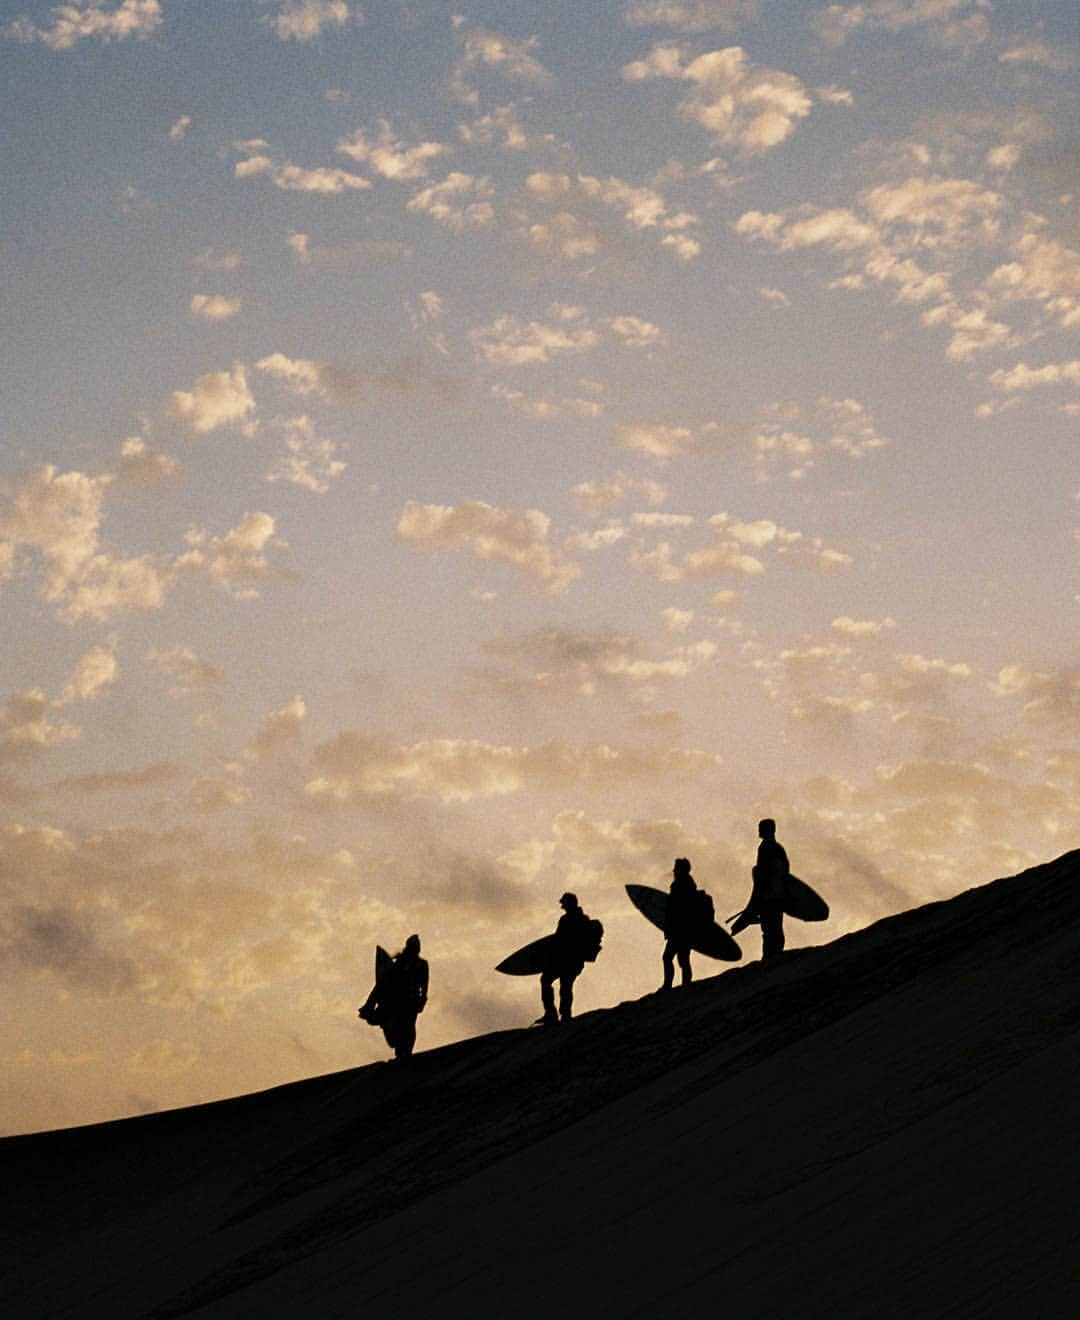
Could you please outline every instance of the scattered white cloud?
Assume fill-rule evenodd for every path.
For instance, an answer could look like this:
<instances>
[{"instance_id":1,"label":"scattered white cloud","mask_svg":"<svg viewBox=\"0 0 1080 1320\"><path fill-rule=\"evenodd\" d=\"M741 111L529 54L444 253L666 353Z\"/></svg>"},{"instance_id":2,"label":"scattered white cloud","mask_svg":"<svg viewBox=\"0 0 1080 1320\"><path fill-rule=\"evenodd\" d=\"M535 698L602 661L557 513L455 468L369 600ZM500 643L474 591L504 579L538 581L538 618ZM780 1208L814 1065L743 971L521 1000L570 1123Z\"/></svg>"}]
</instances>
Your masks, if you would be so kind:
<instances>
[{"instance_id":1,"label":"scattered white cloud","mask_svg":"<svg viewBox=\"0 0 1080 1320\"><path fill-rule=\"evenodd\" d=\"M373 185L369 179L339 168L325 167L306 168L291 162L279 162L264 153L265 143L258 141L236 144L239 149L248 152L234 167L234 176L239 179L266 175L281 190L319 194L329 196L370 189Z\"/></svg>"},{"instance_id":2,"label":"scattered white cloud","mask_svg":"<svg viewBox=\"0 0 1080 1320\"><path fill-rule=\"evenodd\" d=\"M535 509L519 510L503 509L473 499L455 507L409 502L403 509L396 529L400 538L431 553L465 549L477 560L495 560L507 563L550 595L561 595L581 573L580 567L563 556L548 540L551 522L547 515Z\"/></svg>"},{"instance_id":3,"label":"scattered white cloud","mask_svg":"<svg viewBox=\"0 0 1080 1320\"><path fill-rule=\"evenodd\" d=\"M686 454L699 444L701 438L688 427L664 423L628 422L617 424L612 433L612 441L621 448L634 452L645 454L660 460L666 460Z\"/></svg>"},{"instance_id":4,"label":"scattered white cloud","mask_svg":"<svg viewBox=\"0 0 1080 1320\"><path fill-rule=\"evenodd\" d=\"M112 645L95 647L81 657L71 677L65 687L61 701L65 705L75 700L91 701L118 680L119 668Z\"/></svg>"},{"instance_id":5,"label":"scattered white cloud","mask_svg":"<svg viewBox=\"0 0 1080 1320\"><path fill-rule=\"evenodd\" d=\"M1066 383L1080 385L1080 358L1060 363L1050 363L1038 368L1029 367L1026 362L1020 362L1010 369L998 369L988 376L989 383L996 389L1006 393L1013 393Z\"/></svg>"},{"instance_id":6,"label":"scattered white cloud","mask_svg":"<svg viewBox=\"0 0 1080 1320\"><path fill-rule=\"evenodd\" d=\"M161 24L163 17L159 0L121 0L111 7L88 0L73 0L73 2L54 6L49 11L50 27L37 27L30 18L20 17L0 30L3 35L26 43L39 41L54 51L70 50L83 40L93 38L106 43L130 38L144 39L153 34Z\"/></svg>"},{"instance_id":7,"label":"scattered white cloud","mask_svg":"<svg viewBox=\"0 0 1080 1320\"><path fill-rule=\"evenodd\" d=\"M732 29L741 23L754 20L758 14L758 0L634 0L625 11L625 20L631 27L663 26L689 33L703 32L715 29Z\"/></svg>"},{"instance_id":8,"label":"scattered white cloud","mask_svg":"<svg viewBox=\"0 0 1080 1320\"><path fill-rule=\"evenodd\" d=\"M151 649L147 654L147 659L163 674L173 681L168 694L173 700L193 695L214 693L225 683L225 672L223 668L213 664L198 656L191 648L180 645L165 651Z\"/></svg>"},{"instance_id":9,"label":"scattered white cloud","mask_svg":"<svg viewBox=\"0 0 1080 1320\"><path fill-rule=\"evenodd\" d=\"M410 181L424 178L429 174L431 163L447 152L447 148L438 142L426 141L409 146L396 138L389 122L384 119L379 122L378 134L374 139L358 128L351 137L340 139L336 149L359 163L367 164L374 173L388 180Z\"/></svg>"},{"instance_id":10,"label":"scattered white cloud","mask_svg":"<svg viewBox=\"0 0 1080 1320\"><path fill-rule=\"evenodd\" d=\"M238 426L245 435L253 434L256 424L254 416L256 405L248 385L245 366L236 363L231 370L210 373L199 378L190 391L174 391L167 409L167 413L196 435L203 435L225 427Z\"/></svg>"},{"instance_id":11,"label":"scattered white cloud","mask_svg":"<svg viewBox=\"0 0 1080 1320\"><path fill-rule=\"evenodd\" d=\"M499 317L490 325L470 331L469 337L476 350L489 365L509 367L547 363L555 356L580 354L594 349L600 344L600 335L587 319L582 309L556 306L552 309L553 321L547 324L534 321L524 322L513 316Z\"/></svg>"},{"instance_id":12,"label":"scattered white cloud","mask_svg":"<svg viewBox=\"0 0 1080 1320\"><path fill-rule=\"evenodd\" d=\"M316 773L305 788L312 800L345 803L394 795L437 798L445 803L466 803L475 799L510 795L526 787L539 788L589 784L600 788L658 774L670 777L696 777L714 770L720 760L703 752L621 750L606 745L577 747L553 740L534 748L490 744L475 740L433 739L400 747L353 733L345 733L315 749L313 764Z\"/></svg>"},{"instance_id":13,"label":"scattered white cloud","mask_svg":"<svg viewBox=\"0 0 1080 1320\"><path fill-rule=\"evenodd\" d=\"M494 189L487 177L475 177L455 170L441 181L419 191L407 203L407 210L424 214L458 232L488 226L494 220L494 209L489 199L494 195Z\"/></svg>"},{"instance_id":14,"label":"scattered white cloud","mask_svg":"<svg viewBox=\"0 0 1080 1320\"><path fill-rule=\"evenodd\" d=\"M601 516L617 505L631 498L640 497L651 506L662 504L667 497L667 490L663 485L655 481L620 474L607 480L581 483L575 486L571 493L578 507L592 516Z\"/></svg>"},{"instance_id":15,"label":"scattered white cloud","mask_svg":"<svg viewBox=\"0 0 1080 1320\"><path fill-rule=\"evenodd\" d=\"M286 453L278 459L266 475L269 482L285 481L320 495L325 494L346 469L346 462L336 457L337 442L318 437L311 419L306 415L301 415L279 423L286 431Z\"/></svg>"},{"instance_id":16,"label":"scattered white cloud","mask_svg":"<svg viewBox=\"0 0 1080 1320\"><path fill-rule=\"evenodd\" d=\"M45 747L54 743L76 739L80 736L80 729L66 722L50 723L49 712L52 705L40 689L30 689L8 697L0 708L0 762L19 762L33 757Z\"/></svg>"},{"instance_id":17,"label":"scattered white cloud","mask_svg":"<svg viewBox=\"0 0 1080 1320\"><path fill-rule=\"evenodd\" d=\"M451 86L454 95L465 104L476 105L481 96L474 84L475 77L482 69L493 70L501 76L537 87L547 87L554 81L550 73L532 52L538 48L539 40L535 37L517 41L508 36L482 28L468 28L463 18L454 18L454 24L463 54L459 64L452 75Z\"/></svg>"},{"instance_id":18,"label":"scattered white cloud","mask_svg":"<svg viewBox=\"0 0 1080 1320\"><path fill-rule=\"evenodd\" d=\"M218 322L231 319L238 315L241 309L241 300L237 298L229 298L222 295L213 295L197 294L192 296L189 306L189 312L193 317L213 322Z\"/></svg>"},{"instance_id":19,"label":"scattered white cloud","mask_svg":"<svg viewBox=\"0 0 1080 1320\"><path fill-rule=\"evenodd\" d=\"M280 39L307 42L318 38L325 29L342 28L348 23L350 16L349 5L342 0L286 0L277 13L264 19L274 30Z\"/></svg>"},{"instance_id":20,"label":"scattered white cloud","mask_svg":"<svg viewBox=\"0 0 1080 1320\"><path fill-rule=\"evenodd\" d=\"M265 760L301 742L303 724L307 713L306 704L301 695L296 695L288 704L266 716L247 750L252 759Z\"/></svg>"},{"instance_id":21,"label":"scattered white cloud","mask_svg":"<svg viewBox=\"0 0 1080 1320\"><path fill-rule=\"evenodd\" d=\"M832 44L841 44L849 37L861 30L897 33L910 29L921 29L939 45L963 48L983 42L990 32L985 12L990 9L989 0L869 0L869 3L831 4L815 12L813 21L818 34Z\"/></svg>"},{"instance_id":22,"label":"scattered white cloud","mask_svg":"<svg viewBox=\"0 0 1080 1320\"><path fill-rule=\"evenodd\" d=\"M42 594L68 623L84 618L103 619L123 609L156 609L162 605L171 577L171 572L148 557L120 558L101 542L99 534L105 493L116 478L112 473L94 477L75 471L60 474L52 464L33 469L21 482L0 483L0 550L9 546L6 556L0 552L0 566L6 561L11 572L17 568L16 553L21 547L39 555L43 564Z\"/></svg>"},{"instance_id":23,"label":"scattered white cloud","mask_svg":"<svg viewBox=\"0 0 1080 1320\"><path fill-rule=\"evenodd\" d=\"M833 630L843 636L851 638L875 637L896 627L896 623L890 616L880 620L858 620L848 616L838 616L832 620L831 626Z\"/></svg>"},{"instance_id":24,"label":"scattered white cloud","mask_svg":"<svg viewBox=\"0 0 1080 1320\"><path fill-rule=\"evenodd\" d=\"M176 459L160 450L152 449L142 437L130 437L121 443L116 466L116 478L119 483L142 486L174 477L180 472L180 464Z\"/></svg>"},{"instance_id":25,"label":"scattered white cloud","mask_svg":"<svg viewBox=\"0 0 1080 1320\"><path fill-rule=\"evenodd\" d=\"M169 133L169 139L174 142L182 141L193 121L192 116L188 114L184 114L177 119L170 128Z\"/></svg>"},{"instance_id":26,"label":"scattered white cloud","mask_svg":"<svg viewBox=\"0 0 1080 1320\"><path fill-rule=\"evenodd\" d=\"M751 64L743 47L735 46L692 57L676 46L656 45L645 59L628 64L623 70L624 79L634 82L667 77L692 84L693 89L679 107L682 116L704 128L719 144L750 154L759 154L779 145L792 134L798 122L810 114L813 101L798 77L778 70Z\"/></svg>"},{"instance_id":27,"label":"scattered white cloud","mask_svg":"<svg viewBox=\"0 0 1080 1320\"><path fill-rule=\"evenodd\" d=\"M687 231L699 223L699 216L686 211L670 212L663 196L653 188L634 186L614 176L604 179L584 174L572 175L554 171L536 171L525 179L525 194L529 201L549 208L550 212L543 220L530 223L525 231L530 243L540 250L569 261L598 254L602 244L601 208L617 211L626 227L637 232L656 230L661 236L661 244L672 248L680 259L689 260L700 253L701 245ZM579 214L592 210L597 214Z\"/></svg>"},{"instance_id":28,"label":"scattered white cloud","mask_svg":"<svg viewBox=\"0 0 1080 1320\"><path fill-rule=\"evenodd\" d=\"M205 529L193 528L184 537L191 548L176 562L179 569L201 573L238 600L258 597L260 585L268 579L281 573L273 556L287 548L287 542L275 536L276 525L273 517L265 511L246 512L240 523L220 537L213 537Z\"/></svg>"}]
</instances>

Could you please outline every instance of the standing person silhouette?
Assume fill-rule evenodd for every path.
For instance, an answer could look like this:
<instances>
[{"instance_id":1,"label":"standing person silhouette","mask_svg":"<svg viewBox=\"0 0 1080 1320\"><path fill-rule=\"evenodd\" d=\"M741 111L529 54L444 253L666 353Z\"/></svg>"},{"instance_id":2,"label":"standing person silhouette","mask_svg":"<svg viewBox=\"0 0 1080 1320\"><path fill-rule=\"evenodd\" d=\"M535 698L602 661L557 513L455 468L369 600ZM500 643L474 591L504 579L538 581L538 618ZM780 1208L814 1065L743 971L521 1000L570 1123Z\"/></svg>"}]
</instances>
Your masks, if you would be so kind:
<instances>
[{"instance_id":1,"label":"standing person silhouette","mask_svg":"<svg viewBox=\"0 0 1080 1320\"><path fill-rule=\"evenodd\" d=\"M570 1020L572 1015L574 981L583 969L585 961L595 958L599 948L598 922L592 921L581 908L575 894L567 892L559 899L563 911L554 933L553 946L549 961L541 973L540 984L543 1013L536 1024L551 1025ZM553 983L559 981L559 1007L556 1013Z\"/></svg>"},{"instance_id":2,"label":"standing person silhouette","mask_svg":"<svg viewBox=\"0 0 1080 1320\"><path fill-rule=\"evenodd\" d=\"M788 858L784 847L775 839L776 823L771 817L759 820L758 831L760 841L753 873L753 887L750 906L756 911L760 921L762 933L762 960L782 954L785 946L783 923L783 906L786 880L790 872Z\"/></svg>"},{"instance_id":3,"label":"standing person silhouette","mask_svg":"<svg viewBox=\"0 0 1080 1320\"><path fill-rule=\"evenodd\" d=\"M686 858L676 858L674 864L663 930L667 941L662 954L663 972L662 990L670 990L673 984L675 960L679 963L682 985L692 982L691 951L690 942L704 915L704 900L709 901L708 896L698 889L691 873L691 861Z\"/></svg>"},{"instance_id":4,"label":"standing person silhouette","mask_svg":"<svg viewBox=\"0 0 1080 1320\"><path fill-rule=\"evenodd\" d=\"M417 934L408 937L403 948L393 959L384 976L380 977L368 1000L357 1012L361 1018L382 1028L387 1044L393 1049L398 1059L410 1056L415 1046L417 1017L426 1006L429 984L429 967L427 961L420 957L421 942Z\"/></svg>"}]
</instances>

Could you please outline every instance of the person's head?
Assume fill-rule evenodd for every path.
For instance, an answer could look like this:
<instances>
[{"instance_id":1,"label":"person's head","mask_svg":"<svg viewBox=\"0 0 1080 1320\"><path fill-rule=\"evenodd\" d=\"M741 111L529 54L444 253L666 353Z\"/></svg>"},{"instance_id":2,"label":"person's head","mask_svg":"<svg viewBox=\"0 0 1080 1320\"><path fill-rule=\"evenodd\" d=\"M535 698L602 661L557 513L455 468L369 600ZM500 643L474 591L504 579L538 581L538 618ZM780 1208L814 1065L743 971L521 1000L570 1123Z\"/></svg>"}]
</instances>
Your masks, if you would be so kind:
<instances>
[{"instance_id":1,"label":"person's head","mask_svg":"<svg viewBox=\"0 0 1080 1320\"><path fill-rule=\"evenodd\" d=\"M560 904L566 912L577 909L579 905L577 896L571 892L565 892L560 899Z\"/></svg>"},{"instance_id":2,"label":"person's head","mask_svg":"<svg viewBox=\"0 0 1080 1320\"><path fill-rule=\"evenodd\" d=\"M758 822L758 833L760 838L765 839L770 839L775 836L776 828L776 824L774 820L770 818L764 818Z\"/></svg>"},{"instance_id":3,"label":"person's head","mask_svg":"<svg viewBox=\"0 0 1080 1320\"><path fill-rule=\"evenodd\" d=\"M420 937L416 934L412 934L407 938L404 948L405 952L414 956L419 956L421 945Z\"/></svg>"},{"instance_id":4,"label":"person's head","mask_svg":"<svg viewBox=\"0 0 1080 1320\"><path fill-rule=\"evenodd\" d=\"M691 872L691 861L687 858L676 858L673 865L673 876L676 878L689 876Z\"/></svg>"}]
</instances>

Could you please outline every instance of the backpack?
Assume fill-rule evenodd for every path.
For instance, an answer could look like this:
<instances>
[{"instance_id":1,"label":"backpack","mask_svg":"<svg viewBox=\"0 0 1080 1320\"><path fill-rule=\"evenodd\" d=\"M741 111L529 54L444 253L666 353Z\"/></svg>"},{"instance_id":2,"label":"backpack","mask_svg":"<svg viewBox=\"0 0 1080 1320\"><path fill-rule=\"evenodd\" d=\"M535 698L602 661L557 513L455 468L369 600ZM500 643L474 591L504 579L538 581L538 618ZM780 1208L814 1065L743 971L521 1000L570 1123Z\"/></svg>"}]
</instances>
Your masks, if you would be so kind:
<instances>
[{"instance_id":1,"label":"backpack","mask_svg":"<svg viewBox=\"0 0 1080 1320\"><path fill-rule=\"evenodd\" d=\"M698 890L696 898L697 906L697 916L702 925L711 925L715 919L714 903L710 895L705 890Z\"/></svg>"},{"instance_id":2,"label":"backpack","mask_svg":"<svg viewBox=\"0 0 1080 1320\"><path fill-rule=\"evenodd\" d=\"M586 962L594 962L602 948L603 927L601 922L596 919L587 919L582 932L581 945L581 955Z\"/></svg>"}]
</instances>

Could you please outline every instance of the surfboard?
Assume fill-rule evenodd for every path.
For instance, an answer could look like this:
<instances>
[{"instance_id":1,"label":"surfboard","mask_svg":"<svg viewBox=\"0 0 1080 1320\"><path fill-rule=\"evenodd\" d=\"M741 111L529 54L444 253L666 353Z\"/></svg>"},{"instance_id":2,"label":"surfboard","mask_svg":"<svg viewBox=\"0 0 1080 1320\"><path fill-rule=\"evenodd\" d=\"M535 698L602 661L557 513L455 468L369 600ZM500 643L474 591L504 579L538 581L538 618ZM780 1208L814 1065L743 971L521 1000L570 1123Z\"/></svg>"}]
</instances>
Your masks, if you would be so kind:
<instances>
[{"instance_id":1,"label":"surfboard","mask_svg":"<svg viewBox=\"0 0 1080 1320\"><path fill-rule=\"evenodd\" d=\"M700 931L691 941L690 946L692 950L713 958L726 961L738 961L742 955L741 949L732 936L714 921L711 925L702 927ZM630 884L624 886L632 904L654 925L663 930L669 896L665 891L649 886Z\"/></svg>"},{"instance_id":2,"label":"surfboard","mask_svg":"<svg viewBox=\"0 0 1080 1320\"><path fill-rule=\"evenodd\" d=\"M495 970L504 974L520 976L540 974L546 968L555 938L554 934L549 934L524 946L504 959L496 966Z\"/></svg>"},{"instance_id":3,"label":"surfboard","mask_svg":"<svg viewBox=\"0 0 1080 1320\"><path fill-rule=\"evenodd\" d=\"M372 1025L382 1025L381 1005L377 1001L377 992L380 983L385 977L393 963L393 958L383 947L377 945L375 951L374 971L375 975L375 985L364 1004L358 1011L358 1015Z\"/></svg>"},{"instance_id":4,"label":"surfboard","mask_svg":"<svg viewBox=\"0 0 1080 1320\"><path fill-rule=\"evenodd\" d=\"M783 907L784 913L797 919L809 922L823 921L829 917L829 905L812 887L796 876L789 874L786 879ZM733 936L750 924L758 924L758 919L749 906L735 917L731 926L731 933Z\"/></svg>"}]
</instances>

